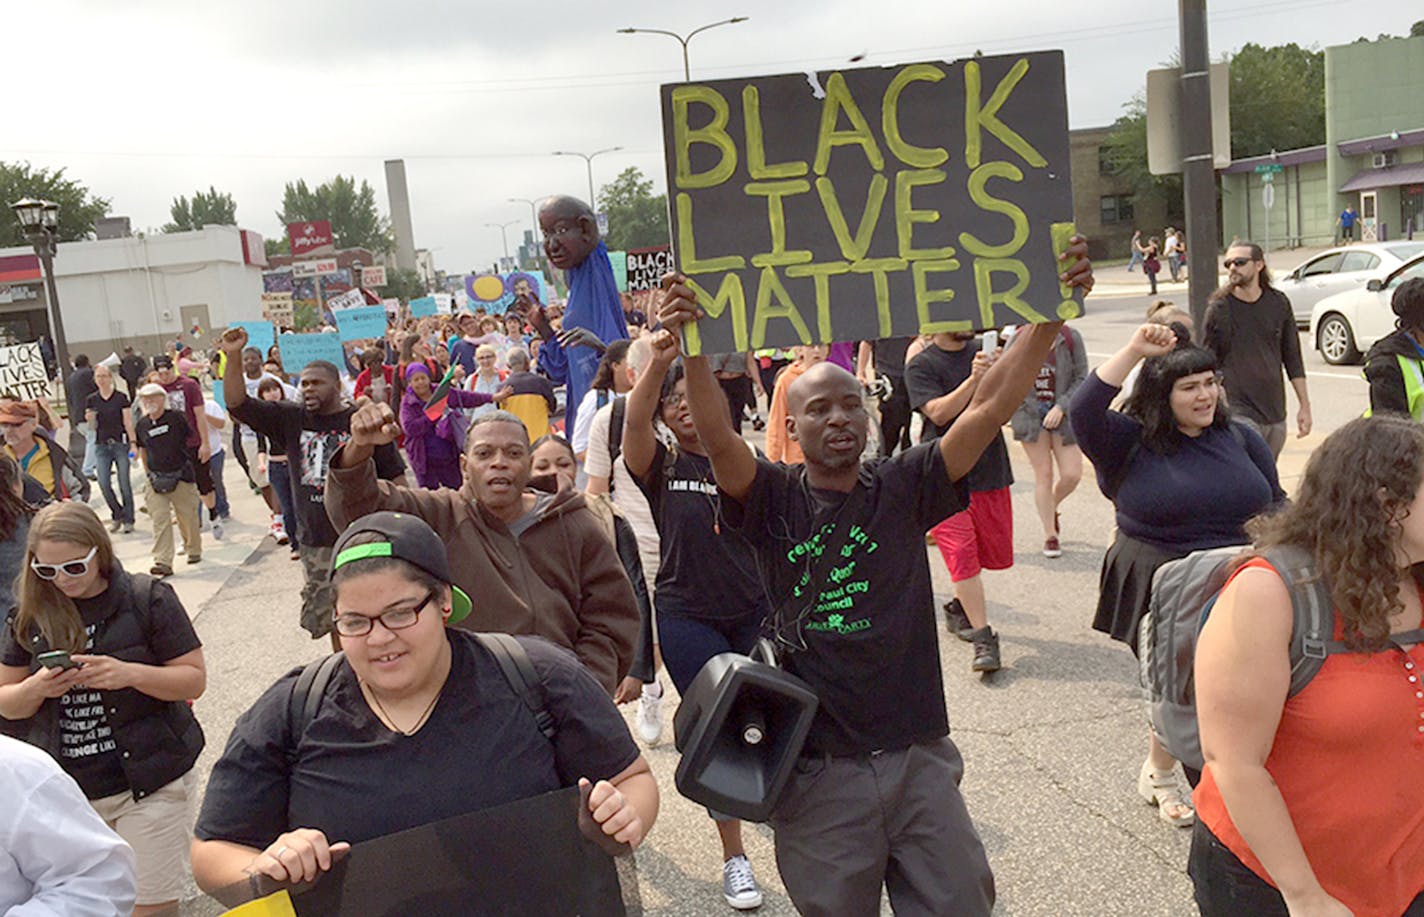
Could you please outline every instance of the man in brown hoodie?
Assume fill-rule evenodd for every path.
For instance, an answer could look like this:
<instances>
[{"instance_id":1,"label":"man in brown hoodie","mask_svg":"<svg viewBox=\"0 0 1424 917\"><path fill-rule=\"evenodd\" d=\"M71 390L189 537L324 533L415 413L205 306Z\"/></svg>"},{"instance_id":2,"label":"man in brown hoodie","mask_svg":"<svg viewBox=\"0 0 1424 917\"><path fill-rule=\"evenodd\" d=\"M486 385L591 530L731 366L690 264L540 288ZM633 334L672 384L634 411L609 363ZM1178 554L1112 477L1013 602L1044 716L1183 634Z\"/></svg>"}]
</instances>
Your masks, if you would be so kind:
<instances>
[{"instance_id":1,"label":"man in brown hoodie","mask_svg":"<svg viewBox=\"0 0 1424 917\"><path fill-rule=\"evenodd\" d=\"M424 519L443 539L456 584L474 599L474 611L459 625L472 630L540 636L572 651L611 694L630 668L641 621L632 590L614 548L577 492L531 486L531 448L524 424L514 415L501 410L477 417L467 432L466 449L460 460L464 481L460 491L413 489L377 479L372 459L374 447L395 441L400 429L386 404L366 403L351 418L351 440L331 460L325 496L326 509L338 531L360 516L383 510L406 512Z\"/></svg>"}]
</instances>

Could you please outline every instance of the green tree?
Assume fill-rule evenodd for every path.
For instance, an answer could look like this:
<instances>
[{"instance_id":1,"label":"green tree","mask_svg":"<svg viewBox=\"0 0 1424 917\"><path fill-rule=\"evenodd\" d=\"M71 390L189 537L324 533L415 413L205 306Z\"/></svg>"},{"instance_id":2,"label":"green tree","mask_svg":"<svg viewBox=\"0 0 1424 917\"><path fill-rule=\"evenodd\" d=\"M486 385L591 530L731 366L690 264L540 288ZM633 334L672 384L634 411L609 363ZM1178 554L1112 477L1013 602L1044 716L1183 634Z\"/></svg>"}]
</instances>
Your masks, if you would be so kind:
<instances>
[{"instance_id":1,"label":"green tree","mask_svg":"<svg viewBox=\"0 0 1424 917\"><path fill-rule=\"evenodd\" d=\"M171 221L160 228L163 233L171 233L197 230L209 225L237 226L235 202L230 194L218 191L212 185L207 192L196 191L191 200L183 196L175 198L170 207Z\"/></svg>"},{"instance_id":2,"label":"green tree","mask_svg":"<svg viewBox=\"0 0 1424 917\"><path fill-rule=\"evenodd\" d=\"M29 163L11 163L0 161L0 206L6 211L0 214L0 247L17 246L29 244L8 205L24 198L34 198L52 201L60 205L59 241L78 241L89 237L94 231L96 221L110 212L111 200L93 196L87 187L65 176L65 170L34 169Z\"/></svg>"},{"instance_id":3,"label":"green tree","mask_svg":"<svg viewBox=\"0 0 1424 917\"><path fill-rule=\"evenodd\" d=\"M1324 51L1302 48L1294 43L1270 47L1248 43L1230 58L1230 108L1232 156L1237 159L1318 145L1325 142Z\"/></svg>"},{"instance_id":4,"label":"green tree","mask_svg":"<svg viewBox=\"0 0 1424 917\"><path fill-rule=\"evenodd\" d=\"M1419 20L1412 24L1409 35L1411 37L1415 37L1424 36L1424 20Z\"/></svg>"},{"instance_id":5,"label":"green tree","mask_svg":"<svg viewBox=\"0 0 1424 917\"><path fill-rule=\"evenodd\" d=\"M666 195L653 195L653 181L645 177L637 167L629 167L610 183L603 186L598 195L598 208L608 216L609 230L605 240L609 249L615 251L665 245L670 241Z\"/></svg>"},{"instance_id":6,"label":"green tree","mask_svg":"<svg viewBox=\"0 0 1424 917\"><path fill-rule=\"evenodd\" d=\"M388 265L386 272L387 284L376 291L386 298L399 298L404 302L427 295L428 291L418 272L412 269L404 269Z\"/></svg>"},{"instance_id":7,"label":"green tree","mask_svg":"<svg viewBox=\"0 0 1424 917\"><path fill-rule=\"evenodd\" d=\"M336 248L365 248L376 253L387 253L395 247L389 220L378 211L374 190L365 179L357 185L354 177L338 175L333 179L311 189L303 179L285 186L281 211L276 214L282 224L311 220L330 220Z\"/></svg>"}]
</instances>

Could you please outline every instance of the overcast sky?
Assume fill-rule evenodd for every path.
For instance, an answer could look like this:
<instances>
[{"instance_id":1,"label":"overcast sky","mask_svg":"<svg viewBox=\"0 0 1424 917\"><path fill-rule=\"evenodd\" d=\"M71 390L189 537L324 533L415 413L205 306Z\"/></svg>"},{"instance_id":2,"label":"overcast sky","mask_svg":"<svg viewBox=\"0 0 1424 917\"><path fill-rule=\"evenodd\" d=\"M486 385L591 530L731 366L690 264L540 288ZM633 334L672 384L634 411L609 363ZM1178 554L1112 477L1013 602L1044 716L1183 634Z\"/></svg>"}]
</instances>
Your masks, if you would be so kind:
<instances>
[{"instance_id":1,"label":"overcast sky","mask_svg":"<svg viewBox=\"0 0 1424 917\"><path fill-rule=\"evenodd\" d=\"M384 212L388 209L382 164L387 157L406 159L416 245L434 249L437 267L456 273L490 263L501 252L500 231L485 224L509 222L511 246L530 224L529 207L506 200L563 192L588 196L584 161L550 156L552 150L626 149L595 159L595 181L600 185L631 164L664 187L658 85L681 79L681 48L668 36L615 34L624 25L685 31L739 14L751 21L708 31L690 44L694 80L840 67L860 53L866 66L1017 51L1061 49L1066 53L1070 122L1074 128L1109 124L1146 77L1177 48L1176 4L1170 0L1069 2L1042 0L920 0L743 2L612 0L581 4L435 0L248 0L239 4L180 0L19 0L4 7L11 112L0 135L0 159L64 168L143 229L165 223L172 198L212 185L235 196L240 224L268 236L281 235L276 212L285 182L303 177L314 185L340 172L371 181ZM1250 41L1325 46L1383 33L1405 34L1420 11L1398 0L1211 0L1210 47L1214 59Z\"/></svg>"}]
</instances>

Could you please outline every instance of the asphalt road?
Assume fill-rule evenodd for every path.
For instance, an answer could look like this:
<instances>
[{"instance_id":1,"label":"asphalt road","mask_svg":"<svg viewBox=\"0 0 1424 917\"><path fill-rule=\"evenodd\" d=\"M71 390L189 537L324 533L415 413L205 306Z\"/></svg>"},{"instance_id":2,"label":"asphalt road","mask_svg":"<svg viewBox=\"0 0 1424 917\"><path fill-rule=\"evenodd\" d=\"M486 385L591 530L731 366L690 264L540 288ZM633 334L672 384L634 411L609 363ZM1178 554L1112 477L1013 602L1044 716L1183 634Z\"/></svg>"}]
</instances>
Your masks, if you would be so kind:
<instances>
[{"instance_id":1,"label":"asphalt road","mask_svg":"<svg viewBox=\"0 0 1424 917\"><path fill-rule=\"evenodd\" d=\"M1129 651L1090 629L1099 563L1112 534L1111 507L1088 479L1063 507L1064 556L1045 560L1031 500L1031 478L1020 450L1014 446L1017 566L1009 571L985 574L991 621L1001 634L1005 669L987 679L970 673L968 646L939 631L952 733L967 762L963 790L996 872L999 899L995 913L1007 917L1170 917L1195 913L1185 869L1189 832L1167 826L1135 795L1135 779L1146 750L1146 720ZM322 653L326 643L311 640L297 626L301 568L260 534L266 511L239 484L236 468L228 477L237 520L218 560L222 574L204 562L209 583L185 585L185 573L175 578L205 645L210 685L196 707L210 743L198 766L205 778L237 715L282 673ZM642 900L649 915L715 915L729 912L720 895L720 850L703 809L678 796L671 782L678 758L670 743L673 703L667 703L664 743L646 752L664 793L660 819L637 858ZM1292 438L1281 463L1284 483L1290 489L1309 449L1328 431L1363 411L1364 385L1356 373L1324 365L1317 355L1309 359L1317 432L1302 441ZM1147 296L1103 284L1078 323L1094 364L1121 345L1146 310ZM794 914L776 875L769 829L747 825L746 843L766 896L762 914ZM942 562L933 548L926 550L941 602L951 587ZM184 913L213 913L212 905L190 900ZM917 685L886 683L885 692L916 692Z\"/></svg>"}]
</instances>

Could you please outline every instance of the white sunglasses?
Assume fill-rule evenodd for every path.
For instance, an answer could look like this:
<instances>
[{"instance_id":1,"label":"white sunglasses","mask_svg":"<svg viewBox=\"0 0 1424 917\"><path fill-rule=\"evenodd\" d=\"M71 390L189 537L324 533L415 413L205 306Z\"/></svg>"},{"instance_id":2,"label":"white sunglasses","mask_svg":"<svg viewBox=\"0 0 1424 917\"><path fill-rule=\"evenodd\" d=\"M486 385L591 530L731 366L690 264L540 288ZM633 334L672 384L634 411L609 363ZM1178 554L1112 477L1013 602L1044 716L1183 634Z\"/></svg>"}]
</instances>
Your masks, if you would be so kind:
<instances>
[{"instance_id":1,"label":"white sunglasses","mask_svg":"<svg viewBox=\"0 0 1424 917\"><path fill-rule=\"evenodd\" d=\"M68 561L58 564L47 564L32 560L30 566L33 572L42 579L49 581L55 580L60 572L71 578L81 577L86 574L97 553L97 546L93 546L83 558Z\"/></svg>"}]
</instances>

